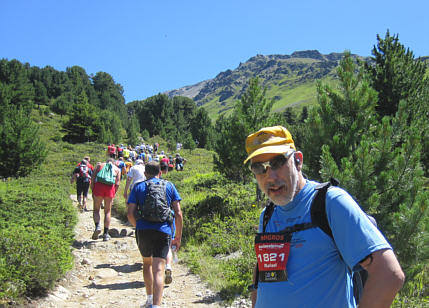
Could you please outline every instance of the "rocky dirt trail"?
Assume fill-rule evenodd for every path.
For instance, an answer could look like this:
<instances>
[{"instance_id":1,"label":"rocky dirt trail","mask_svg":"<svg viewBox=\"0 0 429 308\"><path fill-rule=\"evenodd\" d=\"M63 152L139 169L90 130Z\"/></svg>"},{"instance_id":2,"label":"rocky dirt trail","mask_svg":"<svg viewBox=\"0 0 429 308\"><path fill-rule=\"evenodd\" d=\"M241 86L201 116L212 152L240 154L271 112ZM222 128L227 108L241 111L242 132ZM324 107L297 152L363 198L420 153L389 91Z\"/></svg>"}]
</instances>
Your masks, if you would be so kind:
<instances>
[{"instance_id":1,"label":"rocky dirt trail","mask_svg":"<svg viewBox=\"0 0 429 308\"><path fill-rule=\"evenodd\" d=\"M47 297L28 303L27 307L41 308L48 307L138 307L146 301L145 291L142 273L142 260L135 243L135 237L132 227L112 217L111 229L115 229L121 234L104 243L102 239L96 240L91 239L94 227L91 211L79 213L79 220L75 231L76 235L73 247L73 253L75 257L75 266ZM220 299L218 295L210 290L196 275L191 274L187 268L179 262L173 265L173 282L165 286L163 298L162 307L228 307ZM248 307L248 302L242 299L233 303L231 307ZM89 200L88 208L92 210L92 200ZM71 196L76 206L76 196Z\"/></svg>"}]
</instances>

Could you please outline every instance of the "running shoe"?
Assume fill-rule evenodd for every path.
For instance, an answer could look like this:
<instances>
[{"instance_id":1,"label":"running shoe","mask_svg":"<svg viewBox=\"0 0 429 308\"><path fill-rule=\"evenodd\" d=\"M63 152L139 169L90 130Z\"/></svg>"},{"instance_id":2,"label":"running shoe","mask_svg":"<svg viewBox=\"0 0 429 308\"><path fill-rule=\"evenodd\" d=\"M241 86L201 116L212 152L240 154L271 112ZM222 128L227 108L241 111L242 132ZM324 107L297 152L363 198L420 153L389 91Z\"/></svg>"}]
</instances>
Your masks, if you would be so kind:
<instances>
[{"instance_id":1,"label":"running shoe","mask_svg":"<svg viewBox=\"0 0 429 308\"><path fill-rule=\"evenodd\" d=\"M98 240L99 236L101 232L101 227L98 226L95 230L92 236L93 241L94 240Z\"/></svg>"},{"instance_id":2,"label":"running shoe","mask_svg":"<svg viewBox=\"0 0 429 308\"><path fill-rule=\"evenodd\" d=\"M107 232L103 234L103 241L109 241L111 238L109 234L107 233L109 232Z\"/></svg>"},{"instance_id":3,"label":"running shoe","mask_svg":"<svg viewBox=\"0 0 429 308\"><path fill-rule=\"evenodd\" d=\"M172 270L170 269L166 269L165 272L165 284L169 284L172 283Z\"/></svg>"}]
</instances>

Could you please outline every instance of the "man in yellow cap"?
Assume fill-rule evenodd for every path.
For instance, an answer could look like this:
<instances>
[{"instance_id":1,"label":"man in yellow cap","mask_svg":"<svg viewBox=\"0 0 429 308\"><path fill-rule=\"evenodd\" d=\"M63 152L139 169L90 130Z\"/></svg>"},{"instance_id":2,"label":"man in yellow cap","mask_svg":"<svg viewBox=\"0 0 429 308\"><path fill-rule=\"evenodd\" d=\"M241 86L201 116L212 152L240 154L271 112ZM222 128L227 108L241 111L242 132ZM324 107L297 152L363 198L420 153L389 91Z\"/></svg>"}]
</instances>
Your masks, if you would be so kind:
<instances>
[{"instance_id":1,"label":"man in yellow cap","mask_svg":"<svg viewBox=\"0 0 429 308\"><path fill-rule=\"evenodd\" d=\"M255 239L255 247L257 262L253 285L248 288L252 291L252 307L321 307L340 308L357 306L353 293L352 272L364 268L369 274L359 302L359 307L389 307L404 281L404 275L390 245L378 229L370 221L367 216L349 194L339 187L324 185L305 179L302 173L303 161L303 153L296 150L290 131L281 126L263 128L247 137L246 142L246 149L248 156L244 163L250 162L249 166L260 188L272 202L261 214L258 234ZM323 204L323 208L314 206L312 201L319 197L318 205Z\"/></svg>"}]
</instances>

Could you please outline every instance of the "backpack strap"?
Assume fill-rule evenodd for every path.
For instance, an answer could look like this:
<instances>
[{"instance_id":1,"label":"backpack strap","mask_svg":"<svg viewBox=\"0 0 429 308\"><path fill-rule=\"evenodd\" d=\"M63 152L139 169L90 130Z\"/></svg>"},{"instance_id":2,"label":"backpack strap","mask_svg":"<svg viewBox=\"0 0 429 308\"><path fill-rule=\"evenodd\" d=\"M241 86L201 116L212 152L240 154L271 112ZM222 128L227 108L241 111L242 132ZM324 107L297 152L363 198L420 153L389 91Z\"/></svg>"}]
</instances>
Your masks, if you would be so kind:
<instances>
[{"instance_id":1,"label":"backpack strap","mask_svg":"<svg viewBox=\"0 0 429 308\"><path fill-rule=\"evenodd\" d=\"M263 218L263 232L267 231L266 230L266 227L274 211L275 205L273 202L269 202L266 207Z\"/></svg>"},{"instance_id":2,"label":"backpack strap","mask_svg":"<svg viewBox=\"0 0 429 308\"><path fill-rule=\"evenodd\" d=\"M275 205L274 203L270 201L266 206L264 213L263 220L263 232L267 231L266 230L266 227L274 211ZM259 276L259 271L258 262L256 265L255 273L255 280L253 284L247 287L249 291L255 290L258 288Z\"/></svg>"},{"instance_id":3,"label":"backpack strap","mask_svg":"<svg viewBox=\"0 0 429 308\"><path fill-rule=\"evenodd\" d=\"M332 231L329 224L327 217L326 210L326 194L330 186L338 186L339 181L333 178L331 178L329 182L327 182L316 185L315 190L317 190L316 194L312 202L311 207L311 220L313 225L318 227L333 240L334 240Z\"/></svg>"}]
</instances>

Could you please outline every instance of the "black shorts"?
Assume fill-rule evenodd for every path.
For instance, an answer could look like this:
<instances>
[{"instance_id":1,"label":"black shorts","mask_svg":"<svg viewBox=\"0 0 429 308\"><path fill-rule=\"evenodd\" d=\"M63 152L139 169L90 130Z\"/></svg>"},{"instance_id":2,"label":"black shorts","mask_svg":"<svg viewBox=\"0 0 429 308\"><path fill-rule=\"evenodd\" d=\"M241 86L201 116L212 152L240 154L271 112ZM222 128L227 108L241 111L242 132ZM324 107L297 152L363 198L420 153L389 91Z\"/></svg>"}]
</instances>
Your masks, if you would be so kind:
<instances>
[{"instance_id":1,"label":"black shorts","mask_svg":"<svg viewBox=\"0 0 429 308\"><path fill-rule=\"evenodd\" d=\"M171 235L155 230L146 229L144 230L136 230L136 241L140 252L143 257L154 257L166 259L168 253L171 240Z\"/></svg>"},{"instance_id":2,"label":"black shorts","mask_svg":"<svg viewBox=\"0 0 429 308\"><path fill-rule=\"evenodd\" d=\"M84 197L88 197L87 196L90 184L89 182L77 181L77 196L80 196L82 193Z\"/></svg>"}]
</instances>

